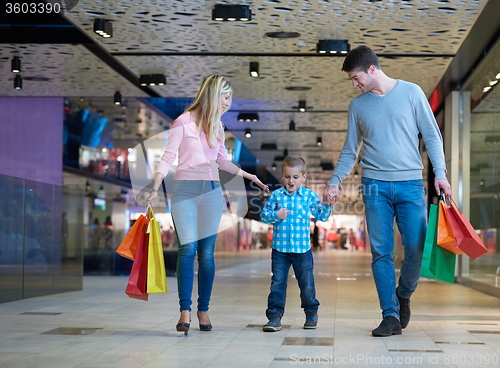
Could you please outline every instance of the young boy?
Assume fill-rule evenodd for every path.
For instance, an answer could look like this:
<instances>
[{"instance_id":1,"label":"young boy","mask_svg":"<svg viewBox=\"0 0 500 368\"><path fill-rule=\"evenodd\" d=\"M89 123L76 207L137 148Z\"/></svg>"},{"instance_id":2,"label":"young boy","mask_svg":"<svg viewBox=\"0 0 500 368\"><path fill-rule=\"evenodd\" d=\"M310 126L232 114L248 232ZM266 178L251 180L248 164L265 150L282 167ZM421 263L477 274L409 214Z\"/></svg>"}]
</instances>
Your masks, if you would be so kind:
<instances>
[{"instance_id":1,"label":"young boy","mask_svg":"<svg viewBox=\"0 0 500 368\"><path fill-rule=\"evenodd\" d=\"M314 191L301 187L306 178L306 163L300 156L287 156L282 163L281 178L286 186L274 191L266 203L261 213L261 221L273 224L272 255L272 277L266 313L269 321L262 329L267 332L281 331L281 319L284 313L288 275L290 266L292 266L300 289L301 305L306 315L304 329L316 329L318 318L317 311L320 304L316 297L313 268L313 259L310 241L310 214L322 221L326 221L331 213L331 206L322 203Z\"/></svg>"}]
</instances>

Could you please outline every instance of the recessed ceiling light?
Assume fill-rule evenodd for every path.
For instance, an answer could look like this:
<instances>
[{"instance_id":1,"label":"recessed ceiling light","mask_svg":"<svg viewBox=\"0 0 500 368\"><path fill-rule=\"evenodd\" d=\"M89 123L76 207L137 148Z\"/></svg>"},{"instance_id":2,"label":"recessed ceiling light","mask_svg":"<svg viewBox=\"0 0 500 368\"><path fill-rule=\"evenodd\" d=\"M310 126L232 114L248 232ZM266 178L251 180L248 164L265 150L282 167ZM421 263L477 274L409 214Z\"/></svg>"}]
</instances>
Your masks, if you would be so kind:
<instances>
[{"instance_id":1,"label":"recessed ceiling light","mask_svg":"<svg viewBox=\"0 0 500 368\"><path fill-rule=\"evenodd\" d=\"M490 86L492 86L498 83L498 80L494 80L496 81L491 81L489 82Z\"/></svg>"},{"instance_id":2,"label":"recessed ceiling light","mask_svg":"<svg viewBox=\"0 0 500 368\"><path fill-rule=\"evenodd\" d=\"M299 111L301 112L305 112L306 110L306 101L304 100L299 100Z\"/></svg>"},{"instance_id":3,"label":"recessed ceiling light","mask_svg":"<svg viewBox=\"0 0 500 368\"><path fill-rule=\"evenodd\" d=\"M499 72L496 76L496 79L500 79L500 74Z\"/></svg>"},{"instance_id":4,"label":"recessed ceiling light","mask_svg":"<svg viewBox=\"0 0 500 368\"><path fill-rule=\"evenodd\" d=\"M21 61L19 57L18 56L14 56L11 62L11 71L14 73L19 73L21 70Z\"/></svg>"},{"instance_id":5,"label":"recessed ceiling light","mask_svg":"<svg viewBox=\"0 0 500 368\"><path fill-rule=\"evenodd\" d=\"M254 77L259 77L259 63L257 62L250 62L249 67L249 71L251 76Z\"/></svg>"},{"instance_id":6,"label":"recessed ceiling light","mask_svg":"<svg viewBox=\"0 0 500 368\"><path fill-rule=\"evenodd\" d=\"M17 75L14 78L14 88L17 89L22 89L22 78L19 74L15 74Z\"/></svg>"},{"instance_id":7,"label":"recessed ceiling light","mask_svg":"<svg viewBox=\"0 0 500 368\"><path fill-rule=\"evenodd\" d=\"M296 32L268 32L264 34L266 37L275 38L285 39L288 38L295 38L300 37L300 33Z\"/></svg>"}]
</instances>

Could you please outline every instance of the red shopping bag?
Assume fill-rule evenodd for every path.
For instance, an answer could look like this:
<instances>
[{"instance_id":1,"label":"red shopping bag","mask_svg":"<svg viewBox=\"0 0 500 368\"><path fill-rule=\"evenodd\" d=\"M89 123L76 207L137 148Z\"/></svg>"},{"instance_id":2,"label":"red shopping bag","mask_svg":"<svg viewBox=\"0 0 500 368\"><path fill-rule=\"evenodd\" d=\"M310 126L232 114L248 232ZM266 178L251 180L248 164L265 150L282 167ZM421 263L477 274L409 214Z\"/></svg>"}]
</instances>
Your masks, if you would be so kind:
<instances>
[{"instance_id":1,"label":"red shopping bag","mask_svg":"<svg viewBox=\"0 0 500 368\"><path fill-rule=\"evenodd\" d=\"M134 261L132 267L127 287L125 292L129 297L146 301L148 300L147 285L148 257L149 238L149 234L141 231L140 235L140 239Z\"/></svg>"},{"instance_id":2,"label":"red shopping bag","mask_svg":"<svg viewBox=\"0 0 500 368\"><path fill-rule=\"evenodd\" d=\"M457 241L457 246L466 254L472 259L475 259L484 254L488 252L488 250L483 243L468 220L458 209L455 203L452 201L450 208L453 215L457 223L453 230L455 236Z\"/></svg>"},{"instance_id":3,"label":"red shopping bag","mask_svg":"<svg viewBox=\"0 0 500 368\"><path fill-rule=\"evenodd\" d=\"M137 250L139 243L140 238L142 233L146 231L149 221L145 216L141 214L123 240L117 249L116 252L122 256L129 259L134 260Z\"/></svg>"},{"instance_id":4,"label":"red shopping bag","mask_svg":"<svg viewBox=\"0 0 500 368\"><path fill-rule=\"evenodd\" d=\"M327 234L327 240L333 242L338 240L338 236L336 231L332 230L329 230Z\"/></svg>"},{"instance_id":5,"label":"red shopping bag","mask_svg":"<svg viewBox=\"0 0 500 368\"><path fill-rule=\"evenodd\" d=\"M441 200L439 204L438 228L437 241L437 245L455 254L462 254L465 252L458 247L457 242L453 229L457 229L458 227L457 221L454 216L449 205L442 200Z\"/></svg>"}]
</instances>

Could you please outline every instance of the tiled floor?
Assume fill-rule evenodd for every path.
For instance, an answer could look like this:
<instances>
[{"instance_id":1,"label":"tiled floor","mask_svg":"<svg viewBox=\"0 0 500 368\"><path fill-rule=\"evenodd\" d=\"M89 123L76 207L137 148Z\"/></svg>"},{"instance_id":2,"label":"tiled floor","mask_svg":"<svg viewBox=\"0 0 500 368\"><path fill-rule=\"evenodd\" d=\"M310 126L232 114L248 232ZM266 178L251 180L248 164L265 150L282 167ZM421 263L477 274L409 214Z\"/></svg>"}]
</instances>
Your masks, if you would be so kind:
<instances>
[{"instance_id":1,"label":"tiled floor","mask_svg":"<svg viewBox=\"0 0 500 368\"><path fill-rule=\"evenodd\" d=\"M412 299L412 320L401 336L382 338L371 337L369 332L379 324L381 316L370 270L369 254L333 251L315 253L317 294L321 303L319 325L316 330L302 330L304 318L295 281L290 277L286 314L283 319L284 328L281 332L265 333L260 327L266 322L265 311L270 279L270 260L257 260L251 263L220 270L217 274L210 313L214 328L212 332L199 331L195 314L188 337L175 331L178 309L175 278L168 278L170 293L151 295L148 302L130 299L123 293L128 279L124 277L85 277L83 291L29 299L0 305L0 368L59 368L142 367L146 368L205 367L285 367L294 366L361 367L500 367L500 299L479 292L459 285L437 284L423 279Z\"/></svg>"}]
</instances>

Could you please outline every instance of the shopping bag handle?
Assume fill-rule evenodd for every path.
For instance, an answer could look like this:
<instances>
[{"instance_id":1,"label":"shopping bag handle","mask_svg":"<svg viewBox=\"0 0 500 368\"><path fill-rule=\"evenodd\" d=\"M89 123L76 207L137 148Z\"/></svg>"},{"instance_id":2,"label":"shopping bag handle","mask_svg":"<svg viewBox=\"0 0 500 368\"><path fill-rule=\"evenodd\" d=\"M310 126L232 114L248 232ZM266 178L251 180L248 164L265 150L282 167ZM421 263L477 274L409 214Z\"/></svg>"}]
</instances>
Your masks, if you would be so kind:
<instances>
[{"instance_id":1,"label":"shopping bag handle","mask_svg":"<svg viewBox=\"0 0 500 368\"><path fill-rule=\"evenodd\" d=\"M155 217L151 204L148 204L146 211L146 215L145 215L148 220L150 220L154 218Z\"/></svg>"},{"instance_id":2,"label":"shopping bag handle","mask_svg":"<svg viewBox=\"0 0 500 368\"><path fill-rule=\"evenodd\" d=\"M453 201L451 197L452 196L447 197L443 194L440 194L439 199L439 200L444 202L445 204L449 206L451 205L451 201Z\"/></svg>"}]
</instances>

